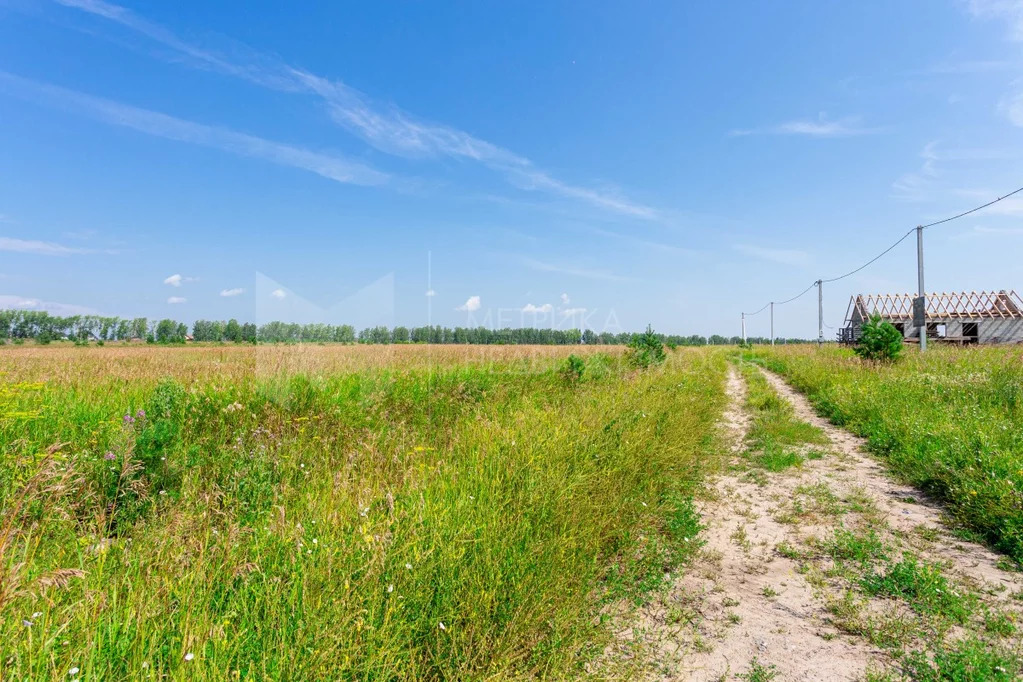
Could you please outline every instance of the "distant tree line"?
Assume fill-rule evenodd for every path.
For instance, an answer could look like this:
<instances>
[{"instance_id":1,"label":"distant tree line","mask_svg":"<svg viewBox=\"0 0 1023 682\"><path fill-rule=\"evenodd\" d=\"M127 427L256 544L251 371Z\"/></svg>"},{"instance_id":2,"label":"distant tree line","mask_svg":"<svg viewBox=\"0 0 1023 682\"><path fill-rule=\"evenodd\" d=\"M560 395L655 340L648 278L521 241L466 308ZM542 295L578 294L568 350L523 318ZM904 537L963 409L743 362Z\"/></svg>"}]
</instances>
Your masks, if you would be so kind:
<instances>
[{"instance_id":1,"label":"distant tree line","mask_svg":"<svg viewBox=\"0 0 1023 682\"><path fill-rule=\"evenodd\" d=\"M240 323L234 319L223 321L197 320L190 335L186 324L169 319L153 320L142 318L127 319L91 315L55 316L43 311L0 310L0 339L34 339L42 344L57 340L90 341L125 341L140 340L152 343L215 342L251 343L341 343L388 344L397 343L470 344L615 345L627 345L636 334L628 332L616 333L574 329L457 327L449 328L440 326L396 327L377 326L358 331L350 325L306 324L271 322L258 326L252 323ZM657 334L662 343L676 346L735 345L741 343L741 337ZM770 343L762 337L747 337L748 342L756 344ZM803 343L801 339L776 339L775 343Z\"/></svg>"}]
</instances>

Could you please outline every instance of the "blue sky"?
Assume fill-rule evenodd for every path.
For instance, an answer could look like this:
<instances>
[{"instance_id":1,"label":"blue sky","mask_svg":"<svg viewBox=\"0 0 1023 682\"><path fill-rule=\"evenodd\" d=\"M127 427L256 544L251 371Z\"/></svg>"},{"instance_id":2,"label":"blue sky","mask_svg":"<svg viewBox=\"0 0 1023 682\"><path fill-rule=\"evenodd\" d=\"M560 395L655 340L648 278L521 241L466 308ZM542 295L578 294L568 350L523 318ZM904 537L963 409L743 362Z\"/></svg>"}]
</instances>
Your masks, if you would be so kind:
<instances>
[{"instance_id":1,"label":"blue sky","mask_svg":"<svg viewBox=\"0 0 1023 682\"><path fill-rule=\"evenodd\" d=\"M1023 0L738 3L598 2L326 3L296 11L293 4L0 0L0 305L130 316L403 324L555 325L634 330L649 324L668 333L739 333L739 312L788 298L815 280L845 273L874 256L911 227L976 205L1023 185ZM1023 200L1014 199L927 233L928 290L1023 289ZM826 324L838 327L851 293L915 291L915 244L909 239L872 267L824 288ZM816 337L816 296L814 291L776 311L777 334ZM750 334L768 333L766 312L749 321Z\"/></svg>"}]
</instances>

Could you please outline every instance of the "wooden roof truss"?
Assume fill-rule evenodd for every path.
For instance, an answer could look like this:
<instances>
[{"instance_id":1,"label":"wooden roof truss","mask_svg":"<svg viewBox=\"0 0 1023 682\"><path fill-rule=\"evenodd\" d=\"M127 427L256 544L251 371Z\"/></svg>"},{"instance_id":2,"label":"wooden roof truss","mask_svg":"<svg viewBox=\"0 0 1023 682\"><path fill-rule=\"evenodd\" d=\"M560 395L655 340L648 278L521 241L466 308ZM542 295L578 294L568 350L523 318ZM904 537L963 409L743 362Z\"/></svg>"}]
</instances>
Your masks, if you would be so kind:
<instances>
[{"instance_id":1,"label":"wooden roof truss","mask_svg":"<svg viewBox=\"0 0 1023 682\"><path fill-rule=\"evenodd\" d=\"M1006 319L1023 319L1023 299L1013 290L1002 290L997 292L974 292L932 293L927 295L926 318L932 321L951 320ZM857 311L862 319L866 319L876 311L884 320L911 321L913 316L913 301L915 294L883 294L857 295L851 298L845 321L851 321L853 310Z\"/></svg>"}]
</instances>

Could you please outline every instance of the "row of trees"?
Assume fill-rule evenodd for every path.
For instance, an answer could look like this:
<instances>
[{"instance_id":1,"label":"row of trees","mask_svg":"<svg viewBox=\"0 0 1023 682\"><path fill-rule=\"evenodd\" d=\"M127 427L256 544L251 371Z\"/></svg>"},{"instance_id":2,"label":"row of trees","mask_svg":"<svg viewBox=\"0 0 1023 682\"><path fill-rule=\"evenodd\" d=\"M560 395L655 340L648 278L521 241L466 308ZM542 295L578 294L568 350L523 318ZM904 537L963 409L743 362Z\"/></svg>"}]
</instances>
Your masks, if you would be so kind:
<instances>
[{"instance_id":1,"label":"row of trees","mask_svg":"<svg viewBox=\"0 0 1023 682\"><path fill-rule=\"evenodd\" d=\"M270 322L260 326L231 319L227 321L198 320L192 327L191 340L198 342L271 343L356 343L379 344L404 343L467 344L529 344L562 345L583 344L626 345L635 337L634 333L598 333L592 330L537 328L505 328L501 329L430 326L412 327L398 326L393 328L378 326L357 331L350 325L304 324ZM183 323L168 319L153 321L143 318L126 319L97 316L54 316L42 311L4 310L0 312L0 339L34 339L43 342L59 339L117 341L144 340L157 343L179 343L188 340L188 327ZM732 345L742 342L739 337L657 334L662 343L681 346ZM768 343L766 338L752 337L747 340L752 343ZM796 339L776 339L776 343L801 342Z\"/></svg>"}]
</instances>

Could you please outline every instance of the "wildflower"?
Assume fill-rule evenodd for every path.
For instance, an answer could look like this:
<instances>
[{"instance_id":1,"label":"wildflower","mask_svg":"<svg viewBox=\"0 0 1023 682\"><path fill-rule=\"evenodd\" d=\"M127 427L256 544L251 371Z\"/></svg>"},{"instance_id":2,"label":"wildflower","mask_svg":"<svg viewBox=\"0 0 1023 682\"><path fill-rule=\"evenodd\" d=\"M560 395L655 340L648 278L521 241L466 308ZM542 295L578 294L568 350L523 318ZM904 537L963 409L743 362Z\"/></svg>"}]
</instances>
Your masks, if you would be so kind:
<instances>
[{"instance_id":1,"label":"wildflower","mask_svg":"<svg viewBox=\"0 0 1023 682\"><path fill-rule=\"evenodd\" d=\"M411 570L412 569L412 565L409 563L407 563L406 562L405 567L407 570Z\"/></svg>"},{"instance_id":2,"label":"wildflower","mask_svg":"<svg viewBox=\"0 0 1023 682\"><path fill-rule=\"evenodd\" d=\"M32 619L36 619L43 615L42 612L34 612L31 617Z\"/></svg>"},{"instance_id":3,"label":"wildflower","mask_svg":"<svg viewBox=\"0 0 1023 682\"><path fill-rule=\"evenodd\" d=\"M116 459L116 455L112 452L108 451L104 456L104 460L112 461Z\"/></svg>"},{"instance_id":4,"label":"wildflower","mask_svg":"<svg viewBox=\"0 0 1023 682\"><path fill-rule=\"evenodd\" d=\"M447 629L444 623L443 622L439 622L439 628L444 631Z\"/></svg>"},{"instance_id":5,"label":"wildflower","mask_svg":"<svg viewBox=\"0 0 1023 682\"><path fill-rule=\"evenodd\" d=\"M136 417L140 419L144 419L146 417L146 413L144 409L139 409L136 414Z\"/></svg>"},{"instance_id":6,"label":"wildflower","mask_svg":"<svg viewBox=\"0 0 1023 682\"><path fill-rule=\"evenodd\" d=\"M166 490L160 490L159 493L159 495L166 495Z\"/></svg>"},{"instance_id":7,"label":"wildflower","mask_svg":"<svg viewBox=\"0 0 1023 682\"><path fill-rule=\"evenodd\" d=\"M135 419L129 414L125 414L123 418L123 422L126 424L130 424L134 423Z\"/></svg>"},{"instance_id":8,"label":"wildflower","mask_svg":"<svg viewBox=\"0 0 1023 682\"><path fill-rule=\"evenodd\" d=\"M194 654L190 652L185 654L184 659L186 661L190 661L194 659Z\"/></svg>"},{"instance_id":9,"label":"wildflower","mask_svg":"<svg viewBox=\"0 0 1023 682\"><path fill-rule=\"evenodd\" d=\"M389 594L393 592L394 588L394 585L392 584L391 583L388 587L387 591Z\"/></svg>"},{"instance_id":10,"label":"wildflower","mask_svg":"<svg viewBox=\"0 0 1023 682\"><path fill-rule=\"evenodd\" d=\"M69 670L68 674L69 676L73 676L77 674L80 671L78 667L73 667Z\"/></svg>"},{"instance_id":11,"label":"wildflower","mask_svg":"<svg viewBox=\"0 0 1023 682\"><path fill-rule=\"evenodd\" d=\"M141 666L144 670L149 668L149 663L146 661L144 661Z\"/></svg>"},{"instance_id":12,"label":"wildflower","mask_svg":"<svg viewBox=\"0 0 1023 682\"><path fill-rule=\"evenodd\" d=\"M30 627L34 624L33 621L27 619L23 619L21 624L25 627Z\"/></svg>"}]
</instances>

